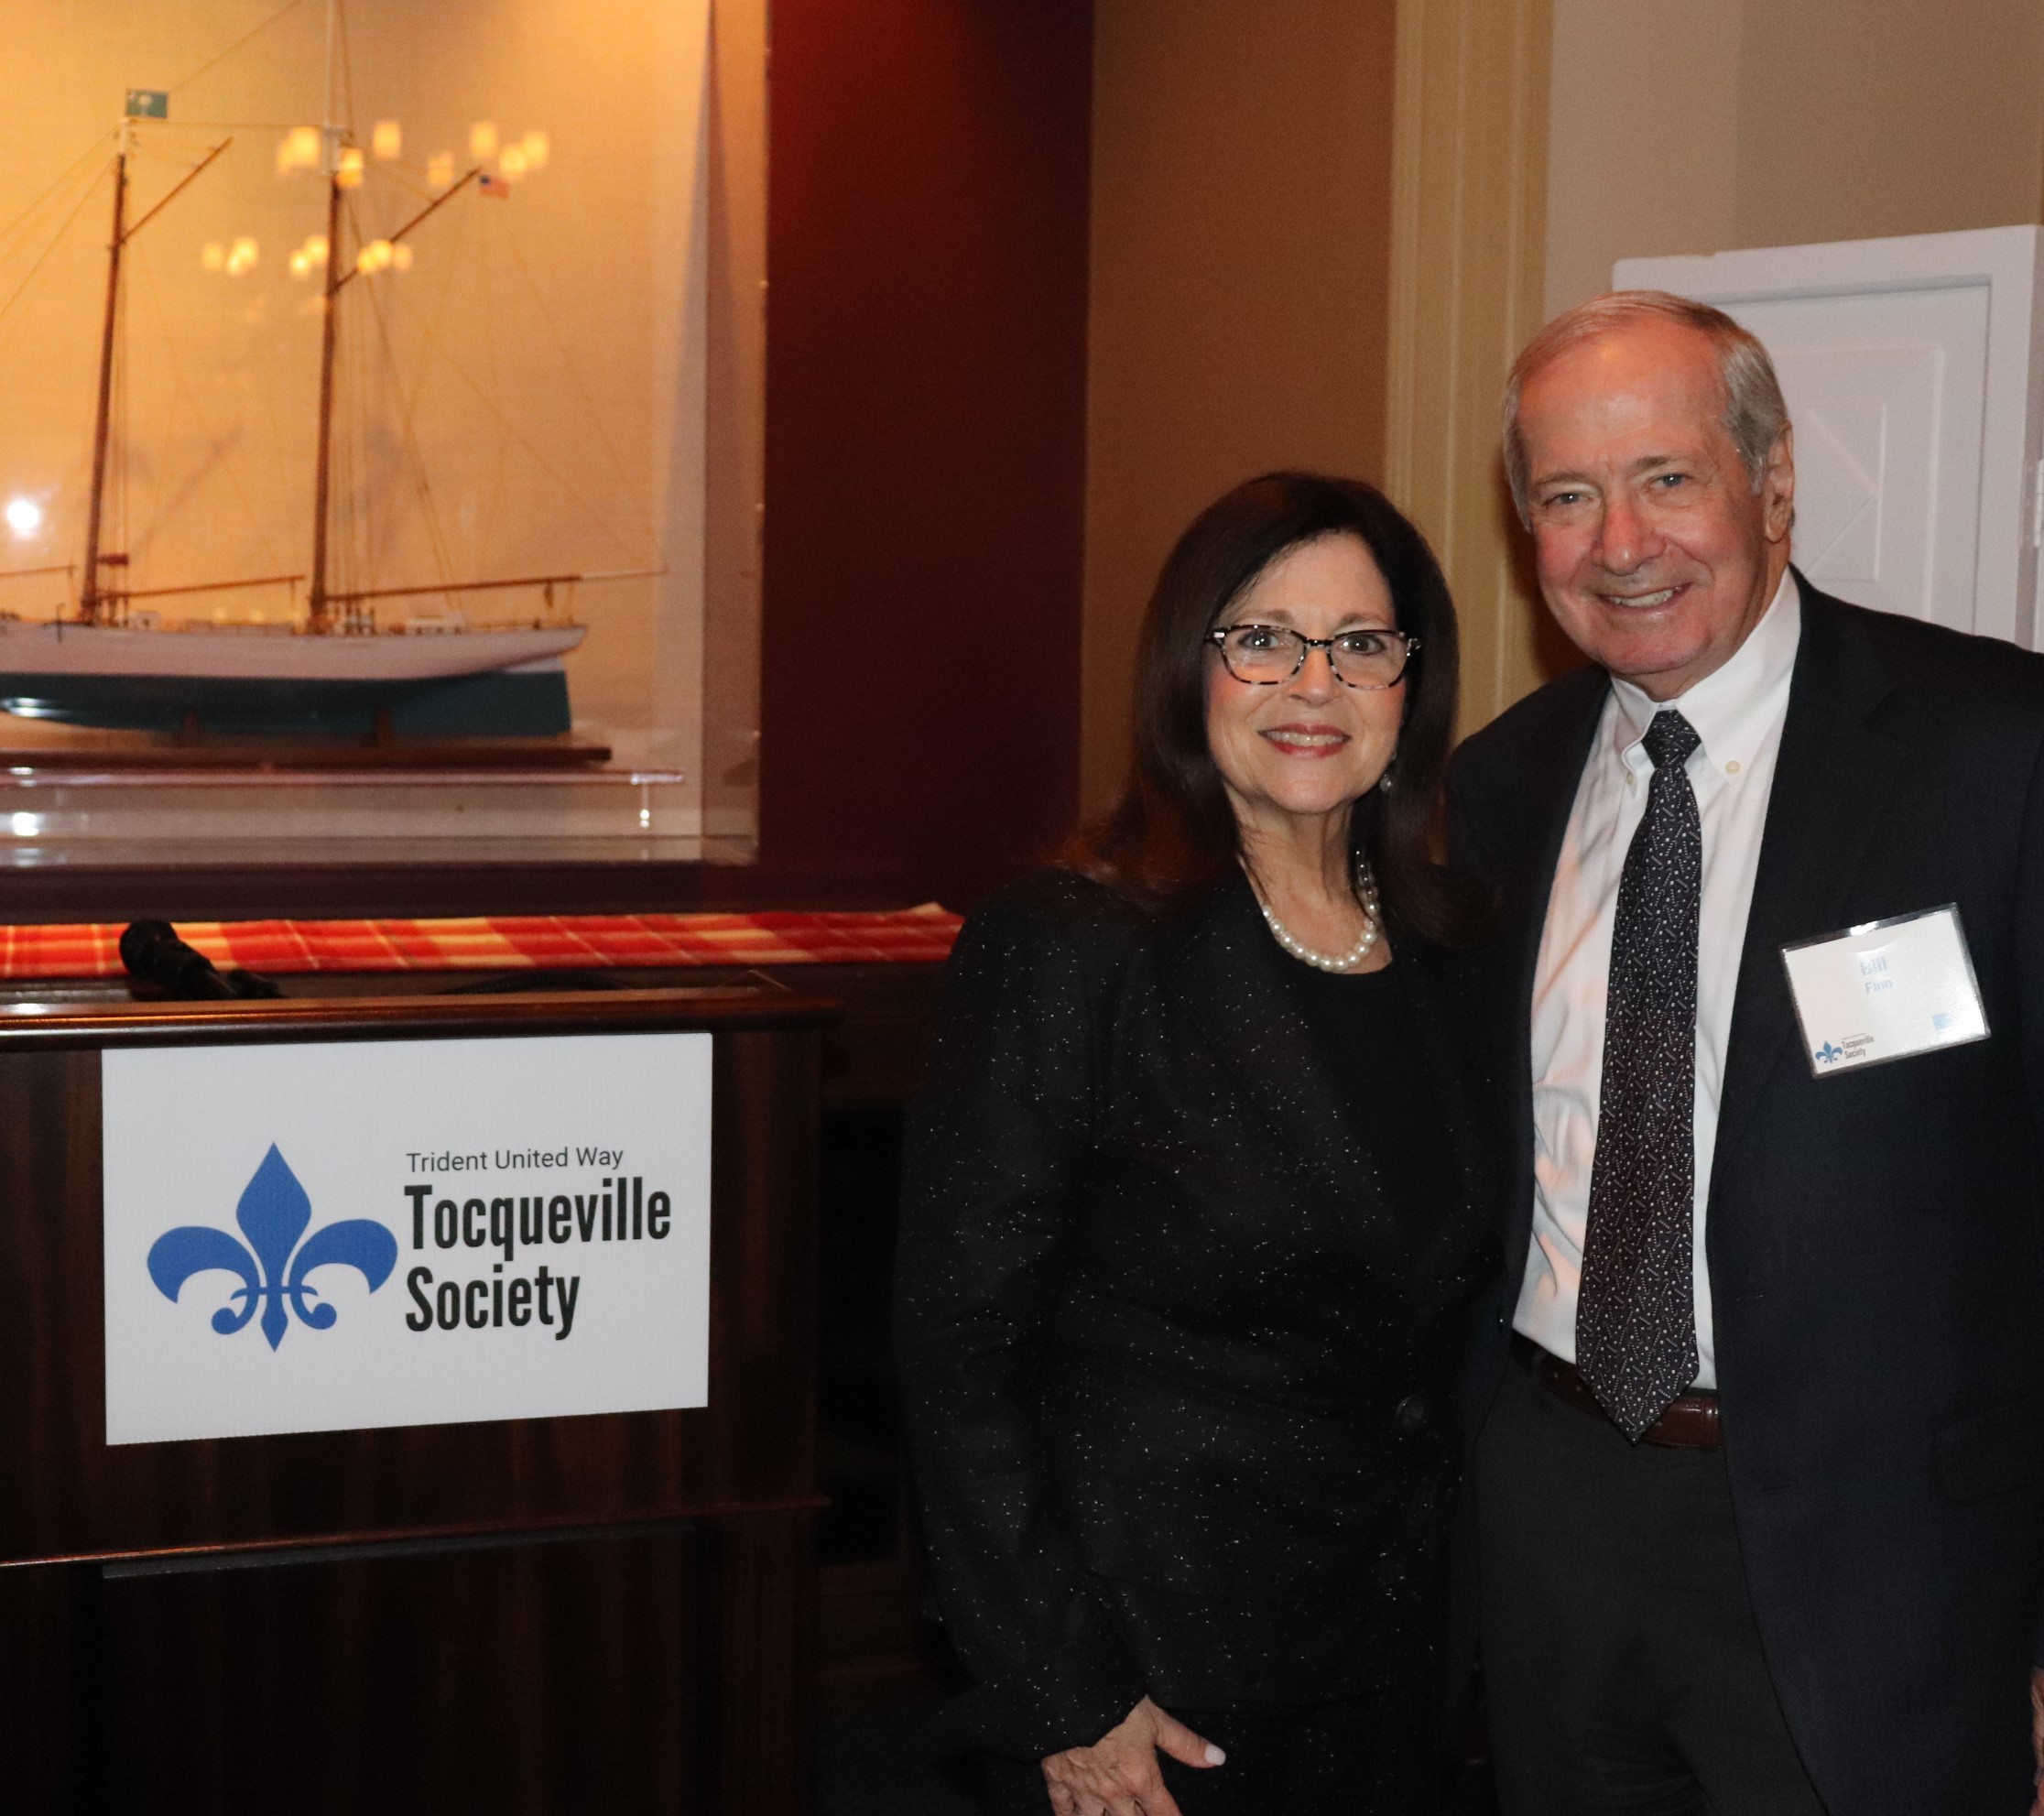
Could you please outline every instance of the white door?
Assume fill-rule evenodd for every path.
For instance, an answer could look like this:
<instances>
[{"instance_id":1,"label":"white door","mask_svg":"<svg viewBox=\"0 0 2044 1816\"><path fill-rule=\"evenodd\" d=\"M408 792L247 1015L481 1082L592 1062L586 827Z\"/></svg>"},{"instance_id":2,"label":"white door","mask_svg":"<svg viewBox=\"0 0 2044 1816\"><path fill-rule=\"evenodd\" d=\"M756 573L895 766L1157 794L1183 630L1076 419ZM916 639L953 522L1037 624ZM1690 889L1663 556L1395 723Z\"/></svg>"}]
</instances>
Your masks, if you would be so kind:
<instances>
[{"instance_id":1,"label":"white door","mask_svg":"<svg viewBox=\"0 0 2044 1816\"><path fill-rule=\"evenodd\" d=\"M2044 419L2044 359L2039 359L2039 229L2024 227L1617 262L1613 287L1661 288L1717 305L1759 336L1777 364L1794 425L1798 485L1794 555L1799 567L1824 590L1863 604L2040 647L2035 600L2043 498L2037 483Z\"/></svg>"}]
</instances>

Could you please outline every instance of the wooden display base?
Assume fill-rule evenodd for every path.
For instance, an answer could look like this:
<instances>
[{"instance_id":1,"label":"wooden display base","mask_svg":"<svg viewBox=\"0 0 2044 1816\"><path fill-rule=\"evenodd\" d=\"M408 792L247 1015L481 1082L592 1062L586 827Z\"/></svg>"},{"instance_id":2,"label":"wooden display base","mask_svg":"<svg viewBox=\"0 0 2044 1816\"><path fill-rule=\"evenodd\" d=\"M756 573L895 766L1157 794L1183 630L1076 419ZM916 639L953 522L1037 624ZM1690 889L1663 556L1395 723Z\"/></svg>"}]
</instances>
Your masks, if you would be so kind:
<instances>
[{"instance_id":1,"label":"wooden display base","mask_svg":"<svg viewBox=\"0 0 2044 1816\"><path fill-rule=\"evenodd\" d=\"M209 733L193 723L177 734L98 729L7 718L0 722L0 767L70 770L435 770L458 771L579 768L607 763L613 753L607 744L574 735L527 738L431 737L408 739L390 734L386 718L376 734L362 737L287 737Z\"/></svg>"}]
</instances>

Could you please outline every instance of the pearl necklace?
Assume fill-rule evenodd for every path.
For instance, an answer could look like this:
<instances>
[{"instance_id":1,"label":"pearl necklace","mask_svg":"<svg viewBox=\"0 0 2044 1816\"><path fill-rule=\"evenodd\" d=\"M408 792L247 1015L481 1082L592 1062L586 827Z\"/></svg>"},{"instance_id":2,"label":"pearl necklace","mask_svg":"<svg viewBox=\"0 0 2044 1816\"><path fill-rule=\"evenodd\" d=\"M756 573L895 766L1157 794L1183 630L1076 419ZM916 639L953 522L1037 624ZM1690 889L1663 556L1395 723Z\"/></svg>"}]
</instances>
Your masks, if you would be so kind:
<instances>
[{"instance_id":1,"label":"pearl necklace","mask_svg":"<svg viewBox=\"0 0 2044 1816\"><path fill-rule=\"evenodd\" d=\"M1352 973L1361 966L1380 938L1379 898L1368 861L1358 859L1355 875L1356 893L1364 913L1364 926L1358 942L1347 951L1338 955L1325 955L1304 945L1281 923L1251 874L1252 889L1268 929L1281 948L1296 959L1324 972L1339 974Z\"/></svg>"}]
</instances>

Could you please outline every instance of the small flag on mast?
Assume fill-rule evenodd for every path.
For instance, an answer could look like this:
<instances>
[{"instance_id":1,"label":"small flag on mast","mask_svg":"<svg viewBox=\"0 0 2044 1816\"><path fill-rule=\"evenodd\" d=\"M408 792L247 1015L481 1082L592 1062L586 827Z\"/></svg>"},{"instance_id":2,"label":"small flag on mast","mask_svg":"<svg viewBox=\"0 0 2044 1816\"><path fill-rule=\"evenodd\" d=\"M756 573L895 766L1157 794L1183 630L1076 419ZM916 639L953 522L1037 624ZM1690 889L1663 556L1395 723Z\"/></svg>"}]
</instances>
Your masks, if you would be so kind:
<instances>
[{"instance_id":1,"label":"small flag on mast","mask_svg":"<svg viewBox=\"0 0 2044 1816\"><path fill-rule=\"evenodd\" d=\"M125 114L127 118L168 119L168 92L141 89L128 89L125 96Z\"/></svg>"},{"instance_id":2,"label":"small flag on mast","mask_svg":"<svg viewBox=\"0 0 2044 1816\"><path fill-rule=\"evenodd\" d=\"M477 187L479 193L486 197L503 200L509 198L511 185L506 178L494 172L484 171L477 179Z\"/></svg>"}]
</instances>

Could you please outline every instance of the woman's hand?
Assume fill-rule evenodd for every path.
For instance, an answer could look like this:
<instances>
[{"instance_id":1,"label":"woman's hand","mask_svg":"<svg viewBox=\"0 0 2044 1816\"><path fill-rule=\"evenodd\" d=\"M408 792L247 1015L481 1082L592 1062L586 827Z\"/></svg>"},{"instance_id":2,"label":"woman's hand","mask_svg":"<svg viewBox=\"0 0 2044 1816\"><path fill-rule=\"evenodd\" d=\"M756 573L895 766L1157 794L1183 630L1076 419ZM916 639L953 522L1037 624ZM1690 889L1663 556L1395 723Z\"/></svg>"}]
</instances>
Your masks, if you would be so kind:
<instances>
[{"instance_id":1,"label":"woman's hand","mask_svg":"<svg viewBox=\"0 0 2044 1816\"><path fill-rule=\"evenodd\" d=\"M1186 1766L1203 1768L1223 1765L1225 1753L1182 1724L1146 1696L1123 1722L1092 1745L1070 1749L1046 1757L1041 1765L1055 1816L1180 1816L1179 1807L1164 1785L1157 1756L1161 1750Z\"/></svg>"}]
</instances>

